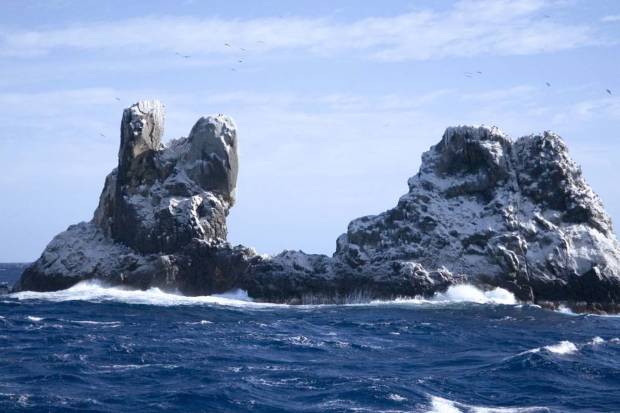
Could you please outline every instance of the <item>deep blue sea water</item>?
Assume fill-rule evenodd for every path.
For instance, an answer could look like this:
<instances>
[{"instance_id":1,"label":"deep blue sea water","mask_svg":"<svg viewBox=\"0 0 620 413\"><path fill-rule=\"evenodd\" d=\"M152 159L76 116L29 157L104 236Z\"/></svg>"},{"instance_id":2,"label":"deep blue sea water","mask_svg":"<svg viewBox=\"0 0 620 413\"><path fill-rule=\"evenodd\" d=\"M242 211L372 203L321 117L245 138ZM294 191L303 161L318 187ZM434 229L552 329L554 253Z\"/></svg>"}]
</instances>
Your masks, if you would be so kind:
<instances>
[{"instance_id":1,"label":"deep blue sea water","mask_svg":"<svg viewBox=\"0 0 620 413\"><path fill-rule=\"evenodd\" d=\"M28 293L0 297L0 412L27 411L75 412L80 411L329 412L620 412L620 318L561 313L521 304L499 305L480 298L478 293L465 290L465 295L484 304L462 302L455 296L429 301L415 300L357 305L295 307L252 303L241 300L242 296L185 298L156 291L130 292L88 284L57 293Z\"/></svg>"}]
</instances>

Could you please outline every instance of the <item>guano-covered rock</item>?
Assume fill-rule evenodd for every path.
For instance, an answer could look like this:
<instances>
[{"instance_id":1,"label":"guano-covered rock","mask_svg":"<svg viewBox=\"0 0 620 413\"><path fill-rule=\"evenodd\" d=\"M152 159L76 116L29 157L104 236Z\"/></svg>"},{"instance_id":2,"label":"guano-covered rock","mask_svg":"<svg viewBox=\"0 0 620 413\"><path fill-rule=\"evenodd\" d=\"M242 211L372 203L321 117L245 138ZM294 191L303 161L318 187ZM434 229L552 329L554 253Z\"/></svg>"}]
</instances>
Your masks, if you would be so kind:
<instances>
[{"instance_id":1,"label":"guano-covered rock","mask_svg":"<svg viewBox=\"0 0 620 413\"><path fill-rule=\"evenodd\" d=\"M377 215L354 219L339 239L333 257L288 250L276 256L262 256L243 246L232 247L226 240L226 216L234 203L238 164L236 129L231 119L221 115L199 119L188 136L163 145L164 109L158 101L139 102L123 112L118 167L108 175L92 221L71 226L52 240L39 259L26 270L14 290L50 290L66 288L81 280L93 278L137 288L158 287L193 295L219 293L235 288L245 289L254 299L295 303L336 302L434 294L458 283L470 283L483 288L501 287L510 290L521 300L552 305L565 304L581 310L614 311L620 310L620 247L601 202L584 179L561 138L550 132L512 140L495 127L448 127L440 142L423 154L419 172L408 180L409 190L392 209Z\"/></svg>"}]
</instances>

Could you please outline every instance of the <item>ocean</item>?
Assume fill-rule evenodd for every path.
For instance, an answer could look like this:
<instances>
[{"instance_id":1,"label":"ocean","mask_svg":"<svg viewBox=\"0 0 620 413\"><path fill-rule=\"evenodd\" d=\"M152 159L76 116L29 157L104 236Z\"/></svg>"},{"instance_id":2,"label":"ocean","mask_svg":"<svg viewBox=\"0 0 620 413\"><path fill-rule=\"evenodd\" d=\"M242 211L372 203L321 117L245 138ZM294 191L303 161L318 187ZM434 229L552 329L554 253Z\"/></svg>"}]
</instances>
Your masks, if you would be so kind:
<instances>
[{"instance_id":1,"label":"ocean","mask_svg":"<svg viewBox=\"0 0 620 413\"><path fill-rule=\"evenodd\" d=\"M0 297L0 412L72 412L149 411L174 412L487 412L620 412L620 317L580 315L519 303L506 291L483 293L471 287L461 287L429 300L414 299L344 305L292 306L252 302L240 291L219 296L184 297L155 290L129 291L86 282L67 290L49 293L24 292ZM0 271L0 280L14 281L18 270Z\"/></svg>"}]
</instances>

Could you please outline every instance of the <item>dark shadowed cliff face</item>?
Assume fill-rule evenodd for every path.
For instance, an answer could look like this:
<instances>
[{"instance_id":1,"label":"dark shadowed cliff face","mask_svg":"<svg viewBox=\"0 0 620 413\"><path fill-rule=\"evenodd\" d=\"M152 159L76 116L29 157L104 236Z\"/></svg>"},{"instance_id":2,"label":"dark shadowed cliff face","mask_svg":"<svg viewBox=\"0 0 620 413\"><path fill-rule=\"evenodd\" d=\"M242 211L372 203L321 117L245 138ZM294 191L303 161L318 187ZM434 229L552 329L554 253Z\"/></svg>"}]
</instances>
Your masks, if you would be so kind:
<instances>
[{"instance_id":1,"label":"dark shadowed cliff face","mask_svg":"<svg viewBox=\"0 0 620 413\"><path fill-rule=\"evenodd\" d=\"M334 257L288 251L273 257L259 256L251 249L226 243L226 215L233 204L238 166L236 129L231 120L223 116L200 118L188 136L162 146L163 106L156 102L140 102L123 112L118 168L108 175L93 221L77 224L55 237L37 262L27 269L15 289L53 290L67 287L83 279L96 278L140 288L156 286L194 295L215 293L241 287L256 299L295 302L335 301L434 294L453 284L465 282L484 287L506 287L522 300L564 302L579 306L615 310L620 302L620 247L598 197L590 189L559 136L551 133L521 138L514 142L495 127L448 127L441 141L422 156L420 171L408 181L409 190L390 211L353 220L338 241Z\"/></svg>"}]
</instances>

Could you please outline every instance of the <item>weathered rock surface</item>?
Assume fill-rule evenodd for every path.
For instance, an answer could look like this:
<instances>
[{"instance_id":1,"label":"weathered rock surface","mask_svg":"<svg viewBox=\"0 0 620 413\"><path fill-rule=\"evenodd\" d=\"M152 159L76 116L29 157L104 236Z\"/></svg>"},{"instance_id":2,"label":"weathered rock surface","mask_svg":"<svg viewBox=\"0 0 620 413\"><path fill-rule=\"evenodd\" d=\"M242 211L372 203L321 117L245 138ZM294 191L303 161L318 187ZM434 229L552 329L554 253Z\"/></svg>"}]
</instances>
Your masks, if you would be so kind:
<instances>
[{"instance_id":1,"label":"weathered rock surface","mask_svg":"<svg viewBox=\"0 0 620 413\"><path fill-rule=\"evenodd\" d=\"M188 137L174 140L167 146L162 145L161 138L164 127L164 107L159 101L147 101L137 103L124 111L121 126L121 141L118 167L107 176L100 200L92 221L71 226L52 240L38 260L26 270L15 289L49 290L66 288L81 280L94 278L141 287L156 285L193 293L211 292L214 287L228 288L234 279L231 272L230 279L224 276L237 251L229 246L219 248L226 240L226 216L234 202L238 165L236 126L229 117L219 116L201 118L193 127ZM185 254L198 254L194 262L202 262L208 257L213 257L203 269L211 271L199 286L182 278L186 274L191 278L196 269ZM247 250L248 257L254 255L251 250Z\"/></svg>"},{"instance_id":2,"label":"weathered rock surface","mask_svg":"<svg viewBox=\"0 0 620 413\"><path fill-rule=\"evenodd\" d=\"M354 291L374 297L427 295L444 289L451 284L467 282L483 287L501 287L510 290L521 300L545 303L563 303L581 309L617 311L620 300L620 248L600 200L583 179L580 169L570 158L566 147L560 137L552 133L525 137L514 142L495 127L457 127L447 129L441 141L422 156L422 164L419 173L408 180L409 192L401 197L396 207L378 215L359 218L349 224L347 233L339 237L333 258L287 252L263 262L256 268L252 284L246 287L255 295L272 299L296 297L304 302L304 295L319 296L329 294L337 301Z\"/></svg>"},{"instance_id":3,"label":"weathered rock surface","mask_svg":"<svg viewBox=\"0 0 620 413\"><path fill-rule=\"evenodd\" d=\"M159 102L141 102L124 111L118 167L107 178L93 221L72 226L53 240L36 263L27 269L15 289L53 290L67 287L83 279L96 278L140 288L156 286L191 294L214 294L234 288L245 288L251 297L262 300L296 302L333 302L404 296L430 295L456 283L470 282L483 288L503 287L524 301L563 303L585 309L617 311L620 305L620 247L600 200L586 183L560 137L550 132L512 140L495 127L448 127L441 141L423 155L419 173L408 180L409 192L400 198L396 207L378 215L359 218L349 224L347 232L338 238L334 257L287 251L272 257L258 255L251 249L226 243L226 215L233 204L238 166L236 128L230 119L223 116L200 118L188 136L162 146L163 108Z\"/></svg>"}]
</instances>

